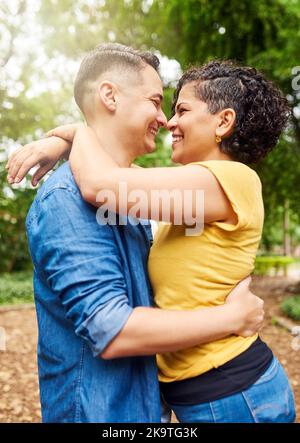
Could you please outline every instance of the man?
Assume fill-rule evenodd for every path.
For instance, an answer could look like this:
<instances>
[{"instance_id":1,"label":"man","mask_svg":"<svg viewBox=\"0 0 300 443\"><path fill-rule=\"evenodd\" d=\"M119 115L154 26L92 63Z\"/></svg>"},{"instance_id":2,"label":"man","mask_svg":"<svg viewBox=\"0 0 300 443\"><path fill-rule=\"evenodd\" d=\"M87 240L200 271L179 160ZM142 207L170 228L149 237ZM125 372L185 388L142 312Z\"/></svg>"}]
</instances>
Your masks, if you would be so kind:
<instances>
[{"instance_id":1,"label":"man","mask_svg":"<svg viewBox=\"0 0 300 443\"><path fill-rule=\"evenodd\" d=\"M96 210L82 199L67 162L55 172L42 186L28 214L27 231L34 268L35 297L39 331L38 356L40 387L43 421L48 422L159 422L161 417L160 395L154 354L191 347L196 344L217 339L233 333L251 335L261 323L263 303L243 287L239 296L230 297L224 306L196 311L170 311L153 308L151 290L147 275L147 259L152 239L150 225L97 225ZM153 54L139 52L117 44L102 45L87 55L81 65L75 84L75 98L89 124L94 130L105 148L121 166L129 166L137 156L154 151L156 131L167 122L161 107L163 89L157 72L158 60ZM36 158L26 147L9 162L10 182L18 176L18 182L36 162ZM54 163L69 146L67 142L55 142L58 151L50 161ZM50 163L45 162L38 174L44 173Z\"/></svg>"}]
</instances>

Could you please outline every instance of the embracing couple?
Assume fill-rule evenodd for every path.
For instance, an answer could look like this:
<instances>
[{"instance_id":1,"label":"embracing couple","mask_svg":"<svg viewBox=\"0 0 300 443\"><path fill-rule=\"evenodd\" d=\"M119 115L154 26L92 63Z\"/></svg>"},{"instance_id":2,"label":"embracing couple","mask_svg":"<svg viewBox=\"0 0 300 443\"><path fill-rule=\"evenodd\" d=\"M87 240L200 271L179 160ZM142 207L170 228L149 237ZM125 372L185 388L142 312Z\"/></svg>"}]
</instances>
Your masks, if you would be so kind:
<instances>
[{"instance_id":1,"label":"embracing couple","mask_svg":"<svg viewBox=\"0 0 300 443\"><path fill-rule=\"evenodd\" d=\"M84 115L87 125L67 125L50 131L49 137L25 146L15 153L8 162L9 183L19 182L33 166L40 165L32 179L34 185L61 159L70 159L57 169L40 188L27 216L27 232L34 269L34 289L39 332L38 345L38 365L43 422L157 422L169 420L169 411L173 410L179 422L292 422L296 418L293 395L285 372L270 349L257 335L263 319L263 302L249 291L249 279L244 280L252 272L263 225L263 205L260 179L247 165L260 161L275 145L288 119L288 106L280 91L254 68L216 61L190 69L180 79L175 93L172 118L168 122L162 110L163 88L158 72L159 61L156 56L117 44L104 44L89 53L82 62L75 83L74 93L76 102ZM161 126L172 132L172 159L182 167L137 169L131 165L137 157L154 151L156 134ZM196 235L186 235L187 225L174 223L178 210L184 220L196 218L197 201L184 204L185 191L191 191L193 197L199 189L204 195L202 215L205 229ZM151 194L154 190L172 193L175 189L182 201L181 205L170 204L169 211L151 211ZM104 202L97 197L99 191L114 192L116 205L105 202L108 213L117 213L115 224L97 221L97 210ZM119 183L125 183L131 196L140 191L147 197L139 201L139 215L143 222L134 224L128 215L137 202L119 192ZM152 245L151 224L145 218L161 222Z\"/></svg>"}]
</instances>

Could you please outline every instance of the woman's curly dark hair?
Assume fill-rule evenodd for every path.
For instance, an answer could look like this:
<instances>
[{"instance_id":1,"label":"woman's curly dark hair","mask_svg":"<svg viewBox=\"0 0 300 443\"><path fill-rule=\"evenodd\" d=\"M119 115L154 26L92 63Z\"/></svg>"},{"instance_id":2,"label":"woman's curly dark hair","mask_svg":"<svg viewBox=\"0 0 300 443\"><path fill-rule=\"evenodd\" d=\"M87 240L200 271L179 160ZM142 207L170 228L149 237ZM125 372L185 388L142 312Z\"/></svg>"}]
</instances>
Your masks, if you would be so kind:
<instances>
[{"instance_id":1,"label":"woman's curly dark hair","mask_svg":"<svg viewBox=\"0 0 300 443\"><path fill-rule=\"evenodd\" d=\"M284 127L289 119L290 111L287 100L275 85L254 68L240 66L231 61L212 61L202 66L191 68L185 72L179 81L174 95L173 106L173 114L181 87L192 81L195 85L195 96L206 103L209 111L213 114L227 108L233 108L236 113L236 120L233 132L229 137L223 139L220 145L221 151L229 155L234 160L247 164L256 163L274 148Z\"/></svg>"}]
</instances>

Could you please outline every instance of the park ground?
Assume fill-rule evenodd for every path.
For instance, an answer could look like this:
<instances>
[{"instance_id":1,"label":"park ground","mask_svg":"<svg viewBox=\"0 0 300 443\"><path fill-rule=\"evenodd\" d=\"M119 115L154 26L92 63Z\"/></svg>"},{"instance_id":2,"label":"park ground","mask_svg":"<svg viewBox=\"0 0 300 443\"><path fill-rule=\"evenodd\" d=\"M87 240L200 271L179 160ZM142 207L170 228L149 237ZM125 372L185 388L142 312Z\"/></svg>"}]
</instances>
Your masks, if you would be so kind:
<instances>
[{"instance_id":1,"label":"park ground","mask_svg":"<svg viewBox=\"0 0 300 443\"><path fill-rule=\"evenodd\" d=\"M0 350L0 422L40 422L41 418L39 398L36 356L37 326L34 308L28 305L20 307L0 307L0 326L6 330L6 351ZM286 330L274 324L274 317L282 314L279 307L282 300L289 295L286 288L293 282L282 277L268 277L260 278L256 277L253 283L253 290L265 300L266 319L260 336L268 343L283 365L289 377L295 396L297 411L297 423L300 419L300 349L292 345L293 336Z\"/></svg>"}]
</instances>

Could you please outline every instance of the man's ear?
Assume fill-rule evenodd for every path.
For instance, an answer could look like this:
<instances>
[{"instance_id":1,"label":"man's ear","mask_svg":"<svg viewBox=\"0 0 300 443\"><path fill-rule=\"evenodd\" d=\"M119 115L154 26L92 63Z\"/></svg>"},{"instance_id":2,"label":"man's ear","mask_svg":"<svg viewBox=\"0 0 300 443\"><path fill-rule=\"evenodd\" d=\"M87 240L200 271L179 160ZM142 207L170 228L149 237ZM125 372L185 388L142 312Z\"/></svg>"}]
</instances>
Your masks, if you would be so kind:
<instances>
[{"instance_id":1,"label":"man's ear","mask_svg":"<svg viewBox=\"0 0 300 443\"><path fill-rule=\"evenodd\" d=\"M219 115L218 124L216 130L216 135L222 137L220 138L225 138L229 137L232 133L233 132L236 121L236 114L233 108L227 108L223 110L219 113Z\"/></svg>"},{"instance_id":2,"label":"man's ear","mask_svg":"<svg viewBox=\"0 0 300 443\"><path fill-rule=\"evenodd\" d=\"M108 81L102 81L99 85L97 89L98 97L101 101L104 106L110 111L113 112L116 110L116 106L117 88L115 84L115 83Z\"/></svg>"}]
</instances>

